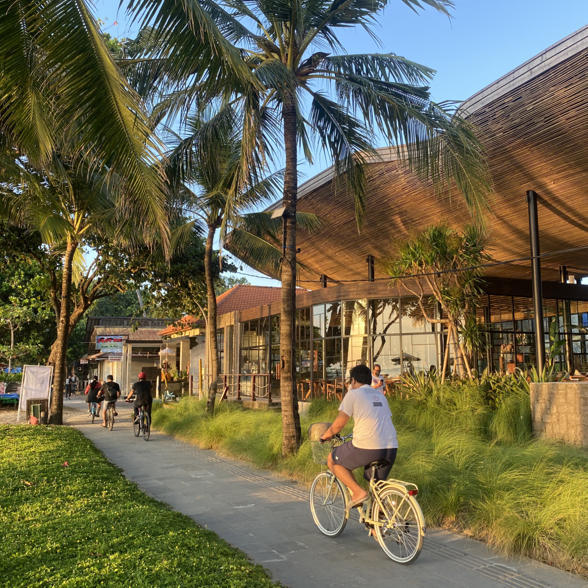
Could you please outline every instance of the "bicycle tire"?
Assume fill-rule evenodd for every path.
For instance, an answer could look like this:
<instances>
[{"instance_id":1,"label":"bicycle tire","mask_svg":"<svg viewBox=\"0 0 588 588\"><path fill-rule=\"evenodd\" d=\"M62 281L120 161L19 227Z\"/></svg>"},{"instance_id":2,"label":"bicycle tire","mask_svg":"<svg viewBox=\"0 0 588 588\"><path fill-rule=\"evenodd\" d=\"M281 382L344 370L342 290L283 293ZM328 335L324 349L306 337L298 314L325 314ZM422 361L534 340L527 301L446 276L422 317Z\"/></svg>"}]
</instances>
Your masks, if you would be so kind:
<instances>
[{"instance_id":1,"label":"bicycle tire","mask_svg":"<svg viewBox=\"0 0 588 588\"><path fill-rule=\"evenodd\" d=\"M113 429L114 423L114 409L110 406L108 410L107 417L108 422L107 424L110 431L114 430Z\"/></svg>"},{"instance_id":2,"label":"bicycle tire","mask_svg":"<svg viewBox=\"0 0 588 588\"><path fill-rule=\"evenodd\" d=\"M139 414L135 417L134 415L133 420L133 430L135 437L138 437L141 431L141 414L139 411Z\"/></svg>"},{"instance_id":3,"label":"bicycle tire","mask_svg":"<svg viewBox=\"0 0 588 588\"><path fill-rule=\"evenodd\" d=\"M143 437L145 441L148 441L150 437L150 417L149 415L146 411L144 415L143 430Z\"/></svg>"},{"instance_id":4,"label":"bicycle tire","mask_svg":"<svg viewBox=\"0 0 588 588\"><path fill-rule=\"evenodd\" d=\"M338 480L329 472L322 472L315 477L310 492L310 507L313 519L319 530L325 535L331 537L336 537L342 533L346 525L347 521L345 509L346 503L346 491Z\"/></svg>"},{"instance_id":5,"label":"bicycle tire","mask_svg":"<svg viewBox=\"0 0 588 588\"><path fill-rule=\"evenodd\" d=\"M372 511L372 520L381 521L384 525L375 525L376 538L385 554L394 561L401 564L409 564L417 559L422 549L424 541L423 531L425 527L424 518L421 508L415 498L396 488L388 487L379 493L380 500L386 512L382 510L378 501L374 500Z\"/></svg>"}]
</instances>

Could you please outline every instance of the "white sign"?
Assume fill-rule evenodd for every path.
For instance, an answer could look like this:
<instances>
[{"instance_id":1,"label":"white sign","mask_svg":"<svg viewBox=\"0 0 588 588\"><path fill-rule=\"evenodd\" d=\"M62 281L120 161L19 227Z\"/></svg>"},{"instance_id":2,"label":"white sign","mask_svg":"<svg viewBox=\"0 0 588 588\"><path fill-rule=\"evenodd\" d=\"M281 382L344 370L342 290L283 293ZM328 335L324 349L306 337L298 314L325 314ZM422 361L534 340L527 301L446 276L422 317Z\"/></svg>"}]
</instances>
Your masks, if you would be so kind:
<instances>
[{"instance_id":1,"label":"white sign","mask_svg":"<svg viewBox=\"0 0 588 588\"><path fill-rule=\"evenodd\" d=\"M86 359L80 359L80 363L81 365L88 364L88 360Z\"/></svg>"},{"instance_id":2,"label":"white sign","mask_svg":"<svg viewBox=\"0 0 588 588\"><path fill-rule=\"evenodd\" d=\"M111 335L109 336L96 336L96 348L103 353L116 354L122 354L123 348L124 336Z\"/></svg>"},{"instance_id":3,"label":"white sign","mask_svg":"<svg viewBox=\"0 0 588 588\"><path fill-rule=\"evenodd\" d=\"M109 356L108 359L109 362L120 362L122 361L122 357L118 356Z\"/></svg>"},{"instance_id":4,"label":"white sign","mask_svg":"<svg viewBox=\"0 0 588 588\"><path fill-rule=\"evenodd\" d=\"M27 399L50 399L51 385L53 366L24 366L23 379L20 393L18 421L20 418L20 410L26 410L26 403Z\"/></svg>"}]
</instances>

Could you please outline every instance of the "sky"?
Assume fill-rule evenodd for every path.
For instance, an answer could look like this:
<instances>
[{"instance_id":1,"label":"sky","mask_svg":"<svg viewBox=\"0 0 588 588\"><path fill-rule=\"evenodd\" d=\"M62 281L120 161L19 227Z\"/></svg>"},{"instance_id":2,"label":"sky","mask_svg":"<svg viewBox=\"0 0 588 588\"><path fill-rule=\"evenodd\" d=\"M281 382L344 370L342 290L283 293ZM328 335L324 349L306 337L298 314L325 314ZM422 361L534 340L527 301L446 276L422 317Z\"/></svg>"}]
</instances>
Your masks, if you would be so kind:
<instances>
[{"instance_id":1,"label":"sky","mask_svg":"<svg viewBox=\"0 0 588 588\"><path fill-rule=\"evenodd\" d=\"M588 23L588 0L456 0L451 20L428 7L416 14L399 0L391 0L382 16L377 33L383 43L379 48L361 28L345 31L340 35L347 53L374 53L391 52L435 69L437 73L431 85L432 98L438 102L446 100L464 100L550 46ZM119 0L95 0L95 15L106 22L104 28L112 35L118 37L133 36L136 31L128 27L124 9L118 10ZM328 167L331 163L320 156L312 167L304 166L300 183ZM261 285L279 285L278 281L249 277L249 282ZM242 273L250 275L256 273L245 265Z\"/></svg>"}]
</instances>

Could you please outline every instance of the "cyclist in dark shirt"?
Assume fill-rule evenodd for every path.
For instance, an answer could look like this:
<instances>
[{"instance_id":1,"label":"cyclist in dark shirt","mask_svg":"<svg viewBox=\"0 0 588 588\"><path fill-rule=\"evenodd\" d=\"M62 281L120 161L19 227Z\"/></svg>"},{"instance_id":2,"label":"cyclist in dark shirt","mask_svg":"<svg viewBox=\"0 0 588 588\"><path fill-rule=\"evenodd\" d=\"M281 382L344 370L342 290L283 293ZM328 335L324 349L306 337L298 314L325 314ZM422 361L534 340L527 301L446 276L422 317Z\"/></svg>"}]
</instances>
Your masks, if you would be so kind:
<instances>
[{"instance_id":1,"label":"cyclist in dark shirt","mask_svg":"<svg viewBox=\"0 0 588 588\"><path fill-rule=\"evenodd\" d=\"M136 418L138 414L140 406L145 405L145 409L151 418L151 412L152 400L151 391L152 387L151 382L146 380L146 374L142 372L138 374L139 381L133 384L131 394L126 401L129 402L134 398L134 417Z\"/></svg>"},{"instance_id":2,"label":"cyclist in dark shirt","mask_svg":"<svg viewBox=\"0 0 588 588\"><path fill-rule=\"evenodd\" d=\"M89 391L87 396L88 410L88 414L91 414L91 403L97 403L98 405L96 412L96 416L99 416L100 408L100 403L102 399L101 392L101 384L96 375L93 381L89 385Z\"/></svg>"},{"instance_id":3,"label":"cyclist in dark shirt","mask_svg":"<svg viewBox=\"0 0 588 588\"><path fill-rule=\"evenodd\" d=\"M116 403L117 400L121 393L119 384L115 382L112 375L107 376L107 380L101 388L101 392L104 397L103 410L103 422L102 426L106 428L106 417L108 402ZM119 416L115 408L114 416Z\"/></svg>"}]
</instances>

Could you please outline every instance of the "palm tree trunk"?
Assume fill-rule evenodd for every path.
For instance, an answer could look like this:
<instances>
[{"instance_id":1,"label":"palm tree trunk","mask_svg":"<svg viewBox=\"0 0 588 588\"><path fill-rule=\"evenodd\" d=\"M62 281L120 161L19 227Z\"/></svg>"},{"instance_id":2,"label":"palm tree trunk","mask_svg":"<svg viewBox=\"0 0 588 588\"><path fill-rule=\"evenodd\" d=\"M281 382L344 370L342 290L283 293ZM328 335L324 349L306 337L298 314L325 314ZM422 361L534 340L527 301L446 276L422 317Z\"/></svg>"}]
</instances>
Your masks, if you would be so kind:
<instances>
[{"instance_id":1,"label":"palm tree trunk","mask_svg":"<svg viewBox=\"0 0 588 588\"><path fill-rule=\"evenodd\" d=\"M296 252L296 217L297 195L297 146L296 113L294 101L283 104L284 139L286 159L284 179L284 195L283 244L281 274L281 293L280 342L281 354L280 388L283 432L282 456L295 454L301 442L301 431L297 396L295 392L295 364L294 360L295 338Z\"/></svg>"},{"instance_id":2,"label":"palm tree trunk","mask_svg":"<svg viewBox=\"0 0 588 588\"><path fill-rule=\"evenodd\" d=\"M62 425L63 419L63 394L66 372L67 349L70 331L69 327L70 313L73 257L78 246L78 242L68 240L63 262L62 287L61 291L60 314L55 345L55 369L53 383L53 392L51 400L50 419L50 424Z\"/></svg>"},{"instance_id":3,"label":"palm tree trunk","mask_svg":"<svg viewBox=\"0 0 588 588\"><path fill-rule=\"evenodd\" d=\"M206 412L211 415L214 413L217 388L217 382L219 374L217 336L217 313L216 296L214 288L212 265L212 256L214 240L216 229L216 225L209 225L205 251L205 275L207 291L208 320L207 321L207 338L209 353L209 372L210 378L206 408Z\"/></svg>"}]
</instances>

